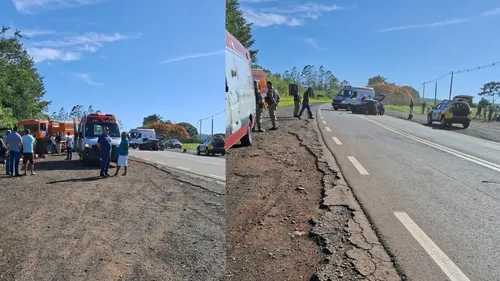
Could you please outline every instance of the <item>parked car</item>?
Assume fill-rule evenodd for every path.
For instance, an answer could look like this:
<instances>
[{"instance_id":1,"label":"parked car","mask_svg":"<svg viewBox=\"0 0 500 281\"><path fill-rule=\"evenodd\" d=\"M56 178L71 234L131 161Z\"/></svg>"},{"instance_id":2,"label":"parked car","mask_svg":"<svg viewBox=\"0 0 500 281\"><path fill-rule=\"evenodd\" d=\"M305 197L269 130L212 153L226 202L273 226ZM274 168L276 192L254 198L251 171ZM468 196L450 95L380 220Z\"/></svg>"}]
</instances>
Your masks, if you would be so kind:
<instances>
[{"instance_id":1,"label":"parked car","mask_svg":"<svg viewBox=\"0 0 500 281\"><path fill-rule=\"evenodd\" d=\"M369 98L363 99L360 103L356 105L352 105L352 113L360 113L368 115L375 115L376 113L375 106L377 106L379 113L379 115L384 115L385 113L385 108L383 103L381 102L384 100L385 96L384 94L376 94L373 99Z\"/></svg>"},{"instance_id":2,"label":"parked car","mask_svg":"<svg viewBox=\"0 0 500 281\"><path fill-rule=\"evenodd\" d=\"M471 109L469 104L472 100L474 96L460 95L455 97L451 100L445 100L433 107L428 111L427 118L427 122L430 126L433 122L438 121L444 126L451 126L456 123L462 124L463 128L468 128L470 124L471 120Z\"/></svg>"},{"instance_id":3,"label":"parked car","mask_svg":"<svg viewBox=\"0 0 500 281\"><path fill-rule=\"evenodd\" d=\"M139 145L139 150L145 150L156 151L160 150L160 141L157 139L149 139L144 142L140 144Z\"/></svg>"},{"instance_id":4,"label":"parked car","mask_svg":"<svg viewBox=\"0 0 500 281\"><path fill-rule=\"evenodd\" d=\"M208 156L208 155L213 154L211 155L219 154L224 155L226 154L225 141L225 136L223 135L215 135L207 138L201 143L197 146L197 155L199 155L203 153Z\"/></svg>"},{"instance_id":5,"label":"parked car","mask_svg":"<svg viewBox=\"0 0 500 281\"><path fill-rule=\"evenodd\" d=\"M168 139L165 143L165 148L177 148L182 149L182 143L176 139Z\"/></svg>"}]
</instances>

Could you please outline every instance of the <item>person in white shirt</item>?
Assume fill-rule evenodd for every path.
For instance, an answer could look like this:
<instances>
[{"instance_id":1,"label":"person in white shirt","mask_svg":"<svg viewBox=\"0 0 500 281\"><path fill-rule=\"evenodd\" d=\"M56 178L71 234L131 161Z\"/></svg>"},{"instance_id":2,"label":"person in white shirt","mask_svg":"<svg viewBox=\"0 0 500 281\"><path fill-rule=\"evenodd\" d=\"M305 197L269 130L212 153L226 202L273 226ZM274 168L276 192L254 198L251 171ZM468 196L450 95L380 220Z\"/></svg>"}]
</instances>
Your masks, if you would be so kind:
<instances>
[{"instance_id":1,"label":"person in white shirt","mask_svg":"<svg viewBox=\"0 0 500 281\"><path fill-rule=\"evenodd\" d=\"M23 153L23 165L24 175L28 174L27 173L27 164L29 164L31 169L31 175L36 175L34 171L35 161L34 150L35 138L31 135L30 134L30 130L26 129L23 136L22 135Z\"/></svg>"},{"instance_id":2,"label":"person in white shirt","mask_svg":"<svg viewBox=\"0 0 500 281\"><path fill-rule=\"evenodd\" d=\"M54 136L53 134L50 138L50 142L51 150L52 154L55 154L56 150L55 134Z\"/></svg>"},{"instance_id":3,"label":"person in white shirt","mask_svg":"<svg viewBox=\"0 0 500 281\"><path fill-rule=\"evenodd\" d=\"M70 132L68 132L65 139L66 143L66 146L67 156L66 160L72 160L72 155L73 151L74 143L73 137L72 137Z\"/></svg>"}]
</instances>

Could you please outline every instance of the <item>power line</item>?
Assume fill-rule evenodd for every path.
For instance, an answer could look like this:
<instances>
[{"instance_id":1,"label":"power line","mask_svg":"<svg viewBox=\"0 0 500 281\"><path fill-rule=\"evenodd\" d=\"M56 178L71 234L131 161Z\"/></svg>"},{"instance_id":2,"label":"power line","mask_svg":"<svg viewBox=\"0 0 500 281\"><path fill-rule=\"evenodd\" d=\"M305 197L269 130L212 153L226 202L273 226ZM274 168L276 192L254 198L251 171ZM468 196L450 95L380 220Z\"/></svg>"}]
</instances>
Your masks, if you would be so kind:
<instances>
[{"instance_id":1,"label":"power line","mask_svg":"<svg viewBox=\"0 0 500 281\"><path fill-rule=\"evenodd\" d=\"M498 61L490 64L477 67L473 68L463 69L464 70L453 71L449 73L439 77L433 80L422 83L425 84L429 84L435 82L452 75L452 73L454 74L458 74L467 72L471 72L484 69L486 68L493 67L499 65L500 65L500 61Z\"/></svg>"},{"instance_id":2,"label":"power line","mask_svg":"<svg viewBox=\"0 0 500 281\"><path fill-rule=\"evenodd\" d=\"M225 109L211 116L204 118L205 119L200 119L199 122L204 121L209 119L213 119L212 118L217 116L223 113L225 113Z\"/></svg>"}]
</instances>

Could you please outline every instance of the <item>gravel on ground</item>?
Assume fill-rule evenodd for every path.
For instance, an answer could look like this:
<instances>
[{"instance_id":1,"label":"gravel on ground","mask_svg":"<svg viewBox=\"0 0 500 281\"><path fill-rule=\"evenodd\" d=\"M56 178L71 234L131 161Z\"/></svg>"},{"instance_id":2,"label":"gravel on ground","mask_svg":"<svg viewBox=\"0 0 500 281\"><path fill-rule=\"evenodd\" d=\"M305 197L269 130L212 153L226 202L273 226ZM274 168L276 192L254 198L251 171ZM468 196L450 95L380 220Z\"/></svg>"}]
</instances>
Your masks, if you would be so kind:
<instances>
[{"instance_id":1,"label":"gravel on ground","mask_svg":"<svg viewBox=\"0 0 500 281\"><path fill-rule=\"evenodd\" d=\"M400 280L391 260L347 186L339 184L342 177L327 161L325 147L318 133L315 120L300 120L292 117L292 107L278 108L278 120L279 130L253 134L254 145L247 147L238 147L230 150L227 157L226 185L227 223L227 260L226 267L228 280ZM264 118L265 129L271 127L269 118Z\"/></svg>"},{"instance_id":2,"label":"gravel on ground","mask_svg":"<svg viewBox=\"0 0 500 281\"><path fill-rule=\"evenodd\" d=\"M82 166L77 160L67 161L61 156L51 156L46 159L37 159L36 175L13 178L1 177L0 182L0 280L152 280L224 280L225 270L225 209L224 188L213 182L142 163L129 159L129 175L103 179L98 177L99 171L97 167ZM5 175L5 168L1 166L1 175Z\"/></svg>"}]
</instances>

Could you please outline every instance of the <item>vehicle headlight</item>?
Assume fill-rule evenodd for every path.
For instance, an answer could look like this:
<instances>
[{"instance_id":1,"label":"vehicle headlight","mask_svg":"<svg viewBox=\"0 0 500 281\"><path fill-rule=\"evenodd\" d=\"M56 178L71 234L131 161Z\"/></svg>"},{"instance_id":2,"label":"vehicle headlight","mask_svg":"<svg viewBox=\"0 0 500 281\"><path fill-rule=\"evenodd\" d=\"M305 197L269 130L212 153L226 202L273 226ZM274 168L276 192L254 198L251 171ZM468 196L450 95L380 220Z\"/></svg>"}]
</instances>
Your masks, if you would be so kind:
<instances>
[{"instance_id":1,"label":"vehicle headlight","mask_svg":"<svg viewBox=\"0 0 500 281\"><path fill-rule=\"evenodd\" d=\"M84 144L84 147L88 148L89 146L89 144Z\"/></svg>"},{"instance_id":2,"label":"vehicle headlight","mask_svg":"<svg viewBox=\"0 0 500 281\"><path fill-rule=\"evenodd\" d=\"M344 104L345 102L346 101L341 101L341 104Z\"/></svg>"}]
</instances>

